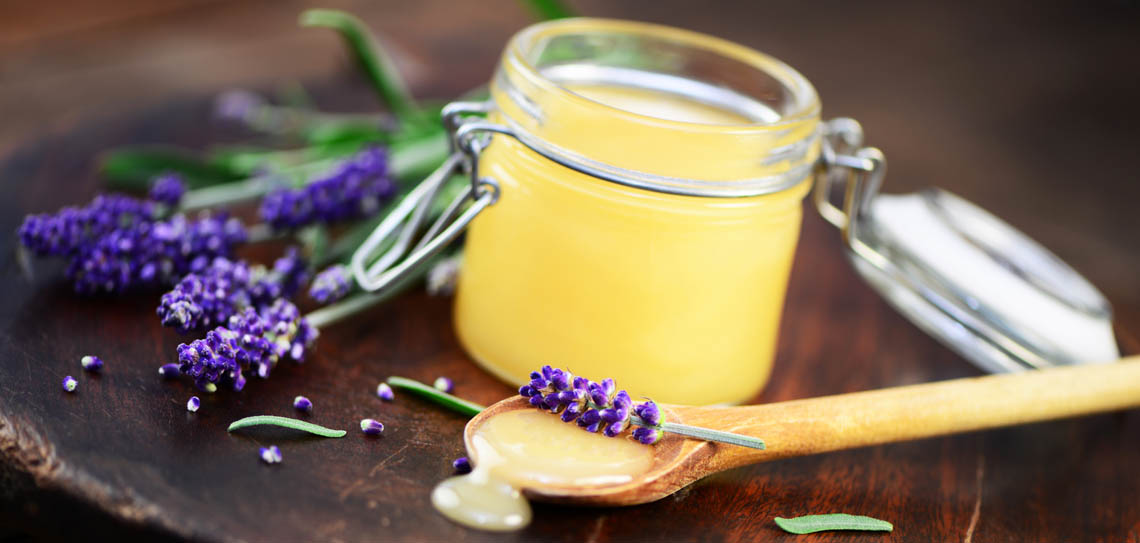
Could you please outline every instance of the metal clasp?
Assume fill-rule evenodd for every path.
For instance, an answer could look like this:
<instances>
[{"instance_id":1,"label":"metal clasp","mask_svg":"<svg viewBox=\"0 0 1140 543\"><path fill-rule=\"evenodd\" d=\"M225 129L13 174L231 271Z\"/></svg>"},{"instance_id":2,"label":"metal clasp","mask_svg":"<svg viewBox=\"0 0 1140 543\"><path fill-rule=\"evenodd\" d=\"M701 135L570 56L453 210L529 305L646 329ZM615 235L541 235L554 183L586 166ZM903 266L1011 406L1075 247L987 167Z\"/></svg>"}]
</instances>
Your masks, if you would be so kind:
<instances>
[{"instance_id":1,"label":"metal clasp","mask_svg":"<svg viewBox=\"0 0 1140 543\"><path fill-rule=\"evenodd\" d=\"M497 201L501 189L494 179L479 176L478 157L490 142L490 133L511 133L505 127L474 119L472 115L489 112L491 105L487 102L455 102L443 109L443 123L449 135L451 152L442 164L408 194L385 218L353 254L350 267L357 283L364 290L381 293L395 285L457 238L480 212ZM452 176L463 172L470 176L470 185L452 200L447 207L409 251L413 238L421 228L441 188ZM394 238L392 245L377 257L377 253ZM469 199L472 203L464 209L464 205Z\"/></svg>"}]
</instances>

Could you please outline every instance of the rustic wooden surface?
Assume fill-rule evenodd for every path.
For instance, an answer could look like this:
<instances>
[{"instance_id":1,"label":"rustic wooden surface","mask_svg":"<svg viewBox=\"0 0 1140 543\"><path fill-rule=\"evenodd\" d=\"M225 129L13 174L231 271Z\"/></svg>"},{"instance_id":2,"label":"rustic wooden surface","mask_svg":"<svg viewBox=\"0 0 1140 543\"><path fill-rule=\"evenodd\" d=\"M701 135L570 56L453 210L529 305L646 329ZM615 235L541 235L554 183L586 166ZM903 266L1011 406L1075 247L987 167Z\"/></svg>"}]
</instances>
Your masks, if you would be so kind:
<instances>
[{"instance_id":1,"label":"rustic wooden surface","mask_svg":"<svg viewBox=\"0 0 1140 543\"><path fill-rule=\"evenodd\" d=\"M194 391L184 383L159 381L154 368L170 359L180 338L152 316L157 294L76 299L55 264L39 265L34 283L23 281L12 255L14 238L0 235L0 536L20 539L130 535L225 541L296 540L650 540L1140 541L1140 413L1130 412L790 460L726 472L655 504L623 509L536 508L535 524L518 534L490 535L458 528L430 510L427 493L461 451L462 418L407 397L382 405L372 394L377 380L394 373L427 380L448 374L462 395L487 404L511 392L470 364L452 335L448 301L414 293L322 333L317 355L300 367L281 366L267 382L252 381L245 392L209 395L198 414L187 414L183 404ZM727 4L715 8L684 1L610 3L574 2L588 14L653 20L714 33L774 54L799 68L818 86L828 115L855 115L891 160L887 191L940 185L987 207L1040 240L1093 279L1115 304L1121 341L1134 353L1140 333L1140 245L1136 240L1135 127L1140 118L1136 3L1094 2L1078 7L1035 3L922 6L909 3ZM372 106L331 35L292 27L300 2L121 1L0 7L0 232L13 232L24 214L87 200L98 188L90 167L96 153L126 142L170 142L196 146L237 137L234 131L205 122L209 93L237 84L263 88L293 78L312 84L322 105L344 111ZM758 401L765 402L975 375L976 370L907 323L858 280L841 256L836 233L809 212L791 281L775 374ZM528 19L511 1L473 3L344 3L385 33L417 89L427 96L448 97L485 79L505 39ZM309 439L271 432L227 435L226 423L249 414L288 414L295 394L306 394L317 404L311 420L351 431L343 440ZM770 519L831 511L867 514L895 522L895 533L785 536ZM373 440L350 430L361 417L380 417L390 429ZM256 458L258 443L281 445L286 462L266 467ZM81 375L77 359L91 352L108 361L102 376ZM67 396L58 385L65 373L80 378L79 392Z\"/></svg>"}]
</instances>

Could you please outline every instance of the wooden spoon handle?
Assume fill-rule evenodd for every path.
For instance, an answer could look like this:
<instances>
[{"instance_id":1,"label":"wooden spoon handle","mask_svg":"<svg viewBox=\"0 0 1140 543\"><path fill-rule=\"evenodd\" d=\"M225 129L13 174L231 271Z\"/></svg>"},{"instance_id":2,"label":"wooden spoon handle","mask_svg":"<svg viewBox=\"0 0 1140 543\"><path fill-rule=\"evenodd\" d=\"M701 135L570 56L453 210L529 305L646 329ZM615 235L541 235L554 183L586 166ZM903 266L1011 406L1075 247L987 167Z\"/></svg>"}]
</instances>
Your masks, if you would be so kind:
<instances>
[{"instance_id":1,"label":"wooden spoon handle","mask_svg":"<svg viewBox=\"0 0 1140 543\"><path fill-rule=\"evenodd\" d=\"M788 457L894 442L1140 407L1140 360L1139 356L1123 359L1116 363L1087 365L946 381L754 406L678 408L685 423L746 434L766 440L767 450L718 445L708 467L714 470Z\"/></svg>"}]
</instances>

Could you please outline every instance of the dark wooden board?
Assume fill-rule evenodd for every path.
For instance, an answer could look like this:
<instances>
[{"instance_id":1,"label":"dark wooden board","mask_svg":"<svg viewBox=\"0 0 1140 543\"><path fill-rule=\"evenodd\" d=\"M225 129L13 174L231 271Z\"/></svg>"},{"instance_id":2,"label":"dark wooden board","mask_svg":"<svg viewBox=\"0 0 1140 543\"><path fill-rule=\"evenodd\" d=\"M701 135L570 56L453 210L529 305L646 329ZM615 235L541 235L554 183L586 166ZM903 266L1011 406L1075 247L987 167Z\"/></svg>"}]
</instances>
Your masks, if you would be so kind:
<instances>
[{"instance_id":1,"label":"dark wooden board","mask_svg":"<svg viewBox=\"0 0 1140 543\"><path fill-rule=\"evenodd\" d=\"M995 541L1140 541L1140 412L1119 413L798 459L726 472L657 503L625 509L537 508L535 524L519 534L489 535L452 525L429 507L427 494L461 452L462 418L408 397L384 405L372 395L377 381L392 373L427 380L450 375L462 396L487 404L512 392L470 364L451 331L449 300L413 293L323 332L316 355L302 366L283 365L266 381L252 381L244 392L207 395L198 414L187 414L184 403L195 392L187 383L160 381L155 368L170 359L181 337L160 327L153 314L157 293L77 299L56 265L38 265L35 282L24 281L12 256L14 238L0 237L0 536L63 537L138 535L221 541L302 540L584 540ZM802 69L819 86L829 113L858 115L891 159L888 191L936 184L966 195L1023 227L1093 277L1116 304L1121 340L1133 346L1140 329L1135 208L1137 186L1130 179L1136 136L1125 128L1140 118L1127 68L1139 47L1124 38L1136 11L1119 3L1087 8L988 8L975 11L895 6L861 14L836 2L824 14L792 7L730 8L727 14L668 12L664 8L595 6L591 13L644 17L718 33L774 53ZM907 323L859 281L842 256L835 231L807 212L786 307L775 374L759 401L774 401L975 375L979 372ZM13 232L23 214L86 200L98 190L90 165L95 153L121 143L164 141L198 146L236 134L202 122L209 108L207 99L176 99L154 109L78 123L49 137L32 137L0 165L0 232ZM227 435L227 423L248 414L292 414L291 398L304 393L317 404L311 421L350 430L343 440L300 438L274 432ZM871 515L896 523L894 534L785 535L771 522L772 517L839 511ZM352 79L321 84L320 101L344 110L369 104ZM353 430L368 415L388 424L386 435L372 440ZM451 96L473 82L433 79L425 94ZM257 459L258 444L281 445L285 463L267 467ZM108 361L102 376L80 371L77 359L90 352ZM62 393L58 382L67 373L80 378L76 395ZM891 43L908 39L918 44L913 55ZM866 40L858 55L838 45ZM265 261L270 250L242 253Z\"/></svg>"}]
</instances>

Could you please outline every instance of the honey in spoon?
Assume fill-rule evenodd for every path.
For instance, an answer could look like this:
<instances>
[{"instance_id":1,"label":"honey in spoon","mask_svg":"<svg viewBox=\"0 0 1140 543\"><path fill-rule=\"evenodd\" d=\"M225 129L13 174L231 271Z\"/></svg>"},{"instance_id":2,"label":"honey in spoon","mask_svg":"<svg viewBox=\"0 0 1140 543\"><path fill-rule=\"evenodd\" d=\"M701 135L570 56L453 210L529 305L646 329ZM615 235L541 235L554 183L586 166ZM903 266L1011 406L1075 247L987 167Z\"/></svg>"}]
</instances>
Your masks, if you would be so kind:
<instances>
[{"instance_id":1,"label":"honey in spoon","mask_svg":"<svg viewBox=\"0 0 1140 543\"><path fill-rule=\"evenodd\" d=\"M627 436L612 438L584 431L576 425L564 423L557 416L536 410L514 410L493 416L479 427L472 439L475 468L470 474L446 479L433 490L431 498L434 507L454 522L482 530L506 531L524 528L531 518L530 506L520 489L529 486L593 486L628 482L649 470L653 463L653 447L641 445Z\"/></svg>"}]
</instances>

